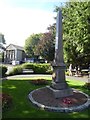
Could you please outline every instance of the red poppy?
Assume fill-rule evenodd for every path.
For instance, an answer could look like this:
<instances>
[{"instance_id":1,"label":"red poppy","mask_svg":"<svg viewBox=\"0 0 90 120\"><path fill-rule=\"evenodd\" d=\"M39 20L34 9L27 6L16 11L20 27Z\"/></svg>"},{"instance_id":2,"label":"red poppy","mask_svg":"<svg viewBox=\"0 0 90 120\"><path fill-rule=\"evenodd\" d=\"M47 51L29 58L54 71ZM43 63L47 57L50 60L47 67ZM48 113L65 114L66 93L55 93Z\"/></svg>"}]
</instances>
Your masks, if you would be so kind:
<instances>
[{"instance_id":1,"label":"red poppy","mask_svg":"<svg viewBox=\"0 0 90 120\"><path fill-rule=\"evenodd\" d=\"M72 104L72 102L70 98L64 98L63 101L63 103L68 104Z\"/></svg>"}]
</instances>

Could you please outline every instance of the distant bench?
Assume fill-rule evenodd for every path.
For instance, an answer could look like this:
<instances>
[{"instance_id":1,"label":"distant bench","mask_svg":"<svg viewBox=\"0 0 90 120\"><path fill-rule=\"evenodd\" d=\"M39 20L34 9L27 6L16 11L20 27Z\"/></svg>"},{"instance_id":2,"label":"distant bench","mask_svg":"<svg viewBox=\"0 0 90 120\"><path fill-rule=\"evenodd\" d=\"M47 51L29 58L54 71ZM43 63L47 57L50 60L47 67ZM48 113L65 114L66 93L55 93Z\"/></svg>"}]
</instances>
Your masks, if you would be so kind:
<instances>
[{"instance_id":1,"label":"distant bench","mask_svg":"<svg viewBox=\"0 0 90 120\"><path fill-rule=\"evenodd\" d=\"M35 72L31 69L23 69L22 73L26 74L27 72L27 74Z\"/></svg>"},{"instance_id":2,"label":"distant bench","mask_svg":"<svg viewBox=\"0 0 90 120\"><path fill-rule=\"evenodd\" d=\"M81 72L82 76L83 74L88 75L90 74L90 73L89 69L82 69Z\"/></svg>"},{"instance_id":3,"label":"distant bench","mask_svg":"<svg viewBox=\"0 0 90 120\"><path fill-rule=\"evenodd\" d=\"M81 75L89 75L90 73L89 69L84 69L80 70ZM73 76L76 72L76 70L74 69L72 69ZM68 70L69 72L69 69ZM79 70L77 70L77 71L78 71Z\"/></svg>"}]
</instances>

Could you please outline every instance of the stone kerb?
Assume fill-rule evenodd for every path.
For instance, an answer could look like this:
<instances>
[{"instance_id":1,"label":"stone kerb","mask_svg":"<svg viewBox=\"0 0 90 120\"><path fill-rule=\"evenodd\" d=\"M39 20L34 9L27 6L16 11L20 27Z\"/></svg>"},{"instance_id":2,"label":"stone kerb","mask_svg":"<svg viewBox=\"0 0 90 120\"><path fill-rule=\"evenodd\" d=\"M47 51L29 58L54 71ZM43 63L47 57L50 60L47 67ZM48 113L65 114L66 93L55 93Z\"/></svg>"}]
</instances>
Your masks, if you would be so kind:
<instances>
[{"instance_id":1,"label":"stone kerb","mask_svg":"<svg viewBox=\"0 0 90 120\"><path fill-rule=\"evenodd\" d=\"M36 102L38 101L34 99L33 94L35 92L39 90L45 89L47 87L42 87L44 88L41 88L34 90L33 91L29 93L28 97L31 102L36 106L43 110L57 112L63 112L67 113L72 112L78 112L83 110L89 107L90 105L90 97L86 94L80 91L78 91L75 89L73 89L74 92L74 90L86 96L87 97L87 101L83 104L78 106L68 107L54 107L47 105L43 105L42 103L38 102Z\"/></svg>"}]
</instances>

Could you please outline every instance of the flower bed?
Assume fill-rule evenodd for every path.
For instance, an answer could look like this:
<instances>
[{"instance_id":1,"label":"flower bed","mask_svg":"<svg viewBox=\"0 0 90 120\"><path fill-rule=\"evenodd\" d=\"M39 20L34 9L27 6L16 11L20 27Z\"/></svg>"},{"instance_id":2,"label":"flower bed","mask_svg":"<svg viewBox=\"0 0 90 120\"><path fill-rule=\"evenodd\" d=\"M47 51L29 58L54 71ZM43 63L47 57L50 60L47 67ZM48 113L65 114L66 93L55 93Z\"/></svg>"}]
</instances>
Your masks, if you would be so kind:
<instances>
[{"instance_id":1,"label":"flower bed","mask_svg":"<svg viewBox=\"0 0 90 120\"><path fill-rule=\"evenodd\" d=\"M2 101L2 110L3 112L10 108L10 107L12 103L12 97L9 95L5 93L1 93L3 94L0 94L0 98Z\"/></svg>"},{"instance_id":2,"label":"flower bed","mask_svg":"<svg viewBox=\"0 0 90 120\"><path fill-rule=\"evenodd\" d=\"M47 80L43 79L38 79L34 80L31 80L31 83L37 85L44 85L48 84Z\"/></svg>"}]
</instances>

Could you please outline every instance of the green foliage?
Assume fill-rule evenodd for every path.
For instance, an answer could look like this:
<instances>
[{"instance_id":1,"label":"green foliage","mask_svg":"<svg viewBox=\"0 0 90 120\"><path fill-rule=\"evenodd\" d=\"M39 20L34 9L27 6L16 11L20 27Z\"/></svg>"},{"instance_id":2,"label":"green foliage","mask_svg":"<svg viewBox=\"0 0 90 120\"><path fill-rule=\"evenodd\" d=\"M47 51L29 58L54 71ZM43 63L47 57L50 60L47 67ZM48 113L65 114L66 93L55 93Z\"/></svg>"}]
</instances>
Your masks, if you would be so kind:
<instances>
[{"instance_id":1,"label":"green foliage","mask_svg":"<svg viewBox=\"0 0 90 120\"><path fill-rule=\"evenodd\" d=\"M35 52L40 55L44 58L49 61L52 61L54 59L54 55L55 49L54 50L55 46L54 43L55 37L53 33L49 32L48 33L44 33L41 38L39 42L36 47L36 51Z\"/></svg>"},{"instance_id":2,"label":"green foliage","mask_svg":"<svg viewBox=\"0 0 90 120\"><path fill-rule=\"evenodd\" d=\"M31 36L26 39L24 49L25 47L25 51L27 55L27 56L32 57L36 56L34 55L39 55L43 57L45 59L49 61L52 61L54 58L54 53L55 49L54 51L55 45L54 46L55 42L54 44L55 40L55 24L51 25L47 28L49 32L47 33L48 32L44 33L36 34L32 34Z\"/></svg>"},{"instance_id":3,"label":"green foliage","mask_svg":"<svg viewBox=\"0 0 90 120\"><path fill-rule=\"evenodd\" d=\"M48 70L45 72L48 74L53 74L53 67L51 65Z\"/></svg>"},{"instance_id":4,"label":"green foliage","mask_svg":"<svg viewBox=\"0 0 90 120\"><path fill-rule=\"evenodd\" d=\"M67 3L65 8L62 9L63 13L64 20L63 21L64 37L63 35L64 39L64 51L66 55L65 58L67 62L72 63L76 65L82 65L82 63L84 64L88 64L90 60L90 55L89 53L90 49L89 45L90 47L90 41L88 37L89 34L90 36L90 33L88 33L88 26L90 23L88 23L89 12L88 9L88 2L69 2L71 3Z\"/></svg>"},{"instance_id":5,"label":"green foliage","mask_svg":"<svg viewBox=\"0 0 90 120\"><path fill-rule=\"evenodd\" d=\"M1 53L0 54L0 62L4 62L4 52L3 52Z\"/></svg>"},{"instance_id":6,"label":"green foliage","mask_svg":"<svg viewBox=\"0 0 90 120\"><path fill-rule=\"evenodd\" d=\"M0 65L0 77L4 77L7 71L7 67L4 65Z\"/></svg>"},{"instance_id":7,"label":"green foliage","mask_svg":"<svg viewBox=\"0 0 90 120\"><path fill-rule=\"evenodd\" d=\"M86 83L85 83L83 87L89 90L90 90L90 83L88 82Z\"/></svg>"},{"instance_id":8,"label":"green foliage","mask_svg":"<svg viewBox=\"0 0 90 120\"><path fill-rule=\"evenodd\" d=\"M47 73L48 74L52 73L52 68L50 64L49 63L47 64L48 63L43 64L39 63L41 64L37 63L24 63L24 64L17 66L16 66L12 69L13 70L9 72L9 75L13 75L22 74L23 69L32 69L34 72L34 74L38 74L39 73L43 74Z\"/></svg>"},{"instance_id":9,"label":"green foliage","mask_svg":"<svg viewBox=\"0 0 90 120\"><path fill-rule=\"evenodd\" d=\"M33 69L34 73L39 73L43 74L47 73L48 69L50 68L50 64L34 64L34 65Z\"/></svg>"},{"instance_id":10,"label":"green foliage","mask_svg":"<svg viewBox=\"0 0 90 120\"><path fill-rule=\"evenodd\" d=\"M1 33L0 32L0 36L2 36L2 39L0 39L0 43L3 44L7 43L5 41L4 35Z\"/></svg>"},{"instance_id":11,"label":"green foliage","mask_svg":"<svg viewBox=\"0 0 90 120\"><path fill-rule=\"evenodd\" d=\"M17 66L13 67L12 71L9 72L9 75L14 75L21 74L23 69L22 66L18 65L20 66Z\"/></svg>"},{"instance_id":12,"label":"green foliage","mask_svg":"<svg viewBox=\"0 0 90 120\"><path fill-rule=\"evenodd\" d=\"M40 73L44 74L42 73L46 74L44 73L50 73L52 69L50 64L48 63L49 64L45 63L43 64L39 63L41 64L37 63L26 63L22 65L22 68L28 69L32 69L33 70L35 74Z\"/></svg>"},{"instance_id":13,"label":"green foliage","mask_svg":"<svg viewBox=\"0 0 90 120\"><path fill-rule=\"evenodd\" d=\"M71 63L76 66L79 65L79 66L83 66L83 65L85 66L89 64L90 59L90 55L89 50L90 52L90 46L89 48L90 44L90 2L65 2L67 3L63 6L61 6L63 18L63 33L64 49L64 54L65 62L70 64ZM56 7L55 10L56 13L60 8L61 7Z\"/></svg>"},{"instance_id":14,"label":"green foliage","mask_svg":"<svg viewBox=\"0 0 90 120\"><path fill-rule=\"evenodd\" d=\"M1 32L0 34L1 38L0 39L0 49L5 50L5 48L4 44L6 44L6 41L3 34ZM3 56L2 59L0 56L0 62L4 61L3 60ZM1 54L1 53L0 52L0 54Z\"/></svg>"},{"instance_id":15,"label":"green foliage","mask_svg":"<svg viewBox=\"0 0 90 120\"><path fill-rule=\"evenodd\" d=\"M33 34L25 40L25 44L24 48L26 53L29 57L33 57L34 55L34 51L35 47L38 43L40 39L41 35L42 36L41 32L40 34Z\"/></svg>"},{"instance_id":16,"label":"green foliage","mask_svg":"<svg viewBox=\"0 0 90 120\"><path fill-rule=\"evenodd\" d=\"M69 71L67 71L66 70L65 75L69 76Z\"/></svg>"},{"instance_id":17,"label":"green foliage","mask_svg":"<svg viewBox=\"0 0 90 120\"><path fill-rule=\"evenodd\" d=\"M2 62L2 54L0 52L0 62Z\"/></svg>"},{"instance_id":18,"label":"green foliage","mask_svg":"<svg viewBox=\"0 0 90 120\"><path fill-rule=\"evenodd\" d=\"M25 69L33 69L34 63L24 63L23 65L22 63L22 68Z\"/></svg>"}]
</instances>

